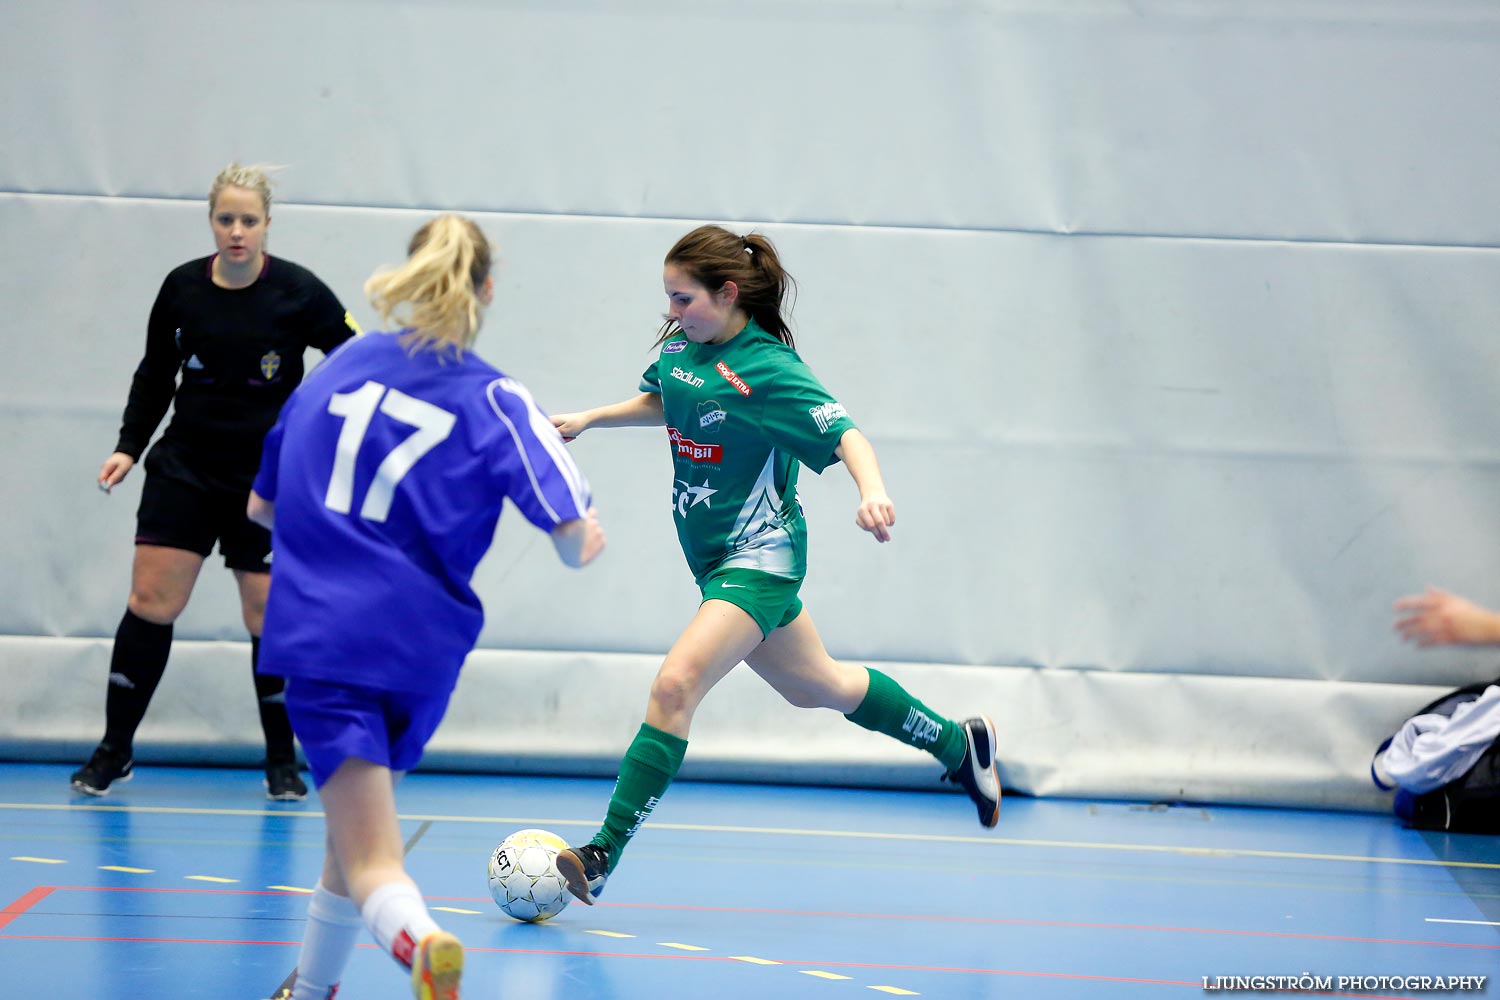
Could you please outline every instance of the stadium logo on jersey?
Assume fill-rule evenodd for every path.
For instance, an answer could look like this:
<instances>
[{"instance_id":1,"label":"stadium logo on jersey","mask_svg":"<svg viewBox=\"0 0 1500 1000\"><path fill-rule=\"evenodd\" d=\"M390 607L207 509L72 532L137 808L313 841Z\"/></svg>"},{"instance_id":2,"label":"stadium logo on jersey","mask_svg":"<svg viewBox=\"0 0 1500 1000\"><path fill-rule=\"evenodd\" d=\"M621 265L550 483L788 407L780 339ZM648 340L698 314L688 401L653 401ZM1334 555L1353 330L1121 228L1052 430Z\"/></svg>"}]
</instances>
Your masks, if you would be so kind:
<instances>
[{"instance_id":1,"label":"stadium logo on jersey","mask_svg":"<svg viewBox=\"0 0 1500 1000\"><path fill-rule=\"evenodd\" d=\"M281 364L282 358L275 350L270 350L265 353L260 360L260 370L266 379L270 380L274 378Z\"/></svg>"},{"instance_id":2,"label":"stadium logo on jersey","mask_svg":"<svg viewBox=\"0 0 1500 1000\"><path fill-rule=\"evenodd\" d=\"M696 506L700 503L711 509L710 497L719 491L710 487L706 477L701 486L692 486L689 481L681 480L674 480L674 489L673 502L678 514L685 517L689 509Z\"/></svg>"},{"instance_id":3,"label":"stadium logo on jersey","mask_svg":"<svg viewBox=\"0 0 1500 1000\"><path fill-rule=\"evenodd\" d=\"M677 457L686 457L695 463L704 463L717 464L722 461L723 445L697 442L683 436L677 428L668 426L667 431Z\"/></svg>"},{"instance_id":4,"label":"stadium logo on jersey","mask_svg":"<svg viewBox=\"0 0 1500 1000\"><path fill-rule=\"evenodd\" d=\"M809 412L821 433L826 433L834 423L843 418L847 418L847 413L845 409L840 403L833 401L809 408Z\"/></svg>"},{"instance_id":5,"label":"stadium logo on jersey","mask_svg":"<svg viewBox=\"0 0 1500 1000\"><path fill-rule=\"evenodd\" d=\"M684 350L687 345L687 341L675 341L667 343L662 347L661 354L671 354L678 353Z\"/></svg>"},{"instance_id":6,"label":"stadium logo on jersey","mask_svg":"<svg viewBox=\"0 0 1500 1000\"><path fill-rule=\"evenodd\" d=\"M694 372L682 369L679 367L672 367L671 376L693 387L702 387L705 383L701 377L697 377Z\"/></svg>"},{"instance_id":7,"label":"stadium logo on jersey","mask_svg":"<svg viewBox=\"0 0 1500 1000\"><path fill-rule=\"evenodd\" d=\"M698 404L697 409L699 428L710 434L717 433L721 425L727 418L727 413L716 400L708 400Z\"/></svg>"},{"instance_id":8,"label":"stadium logo on jersey","mask_svg":"<svg viewBox=\"0 0 1500 1000\"><path fill-rule=\"evenodd\" d=\"M720 361L716 365L717 372L744 396L751 396L752 388L745 382L732 370L724 362Z\"/></svg>"}]
</instances>

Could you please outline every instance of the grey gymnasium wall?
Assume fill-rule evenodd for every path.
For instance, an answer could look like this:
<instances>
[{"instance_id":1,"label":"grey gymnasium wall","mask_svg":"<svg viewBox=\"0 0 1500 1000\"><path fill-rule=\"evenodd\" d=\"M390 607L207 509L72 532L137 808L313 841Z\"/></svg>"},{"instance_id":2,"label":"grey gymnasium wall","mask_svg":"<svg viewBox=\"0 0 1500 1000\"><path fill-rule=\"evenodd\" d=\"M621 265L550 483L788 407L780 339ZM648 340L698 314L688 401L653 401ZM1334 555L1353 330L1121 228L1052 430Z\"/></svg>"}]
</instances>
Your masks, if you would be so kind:
<instances>
[{"instance_id":1,"label":"grey gymnasium wall","mask_svg":"<svg viewBox=\"0 0 1500 1000\"><path fill-rule=\"evenodd\" d=\"M795 315L802 350L876 444L899 514L896 542L879 547L852 526L853 487L838 468L805 483L814 557L804 596L835 655L882 665L944 712L990 711L1002 729L1005 783L1030 793L1380 807L1364 776L1370 745L1436 690L1497 673L1494 655L1402 649L1389 630L1391 599L1430 582L1500 602L1500 349L1499 10L1490 1L916 0L441 2L32 2L0 1L0 170L2 503L10 526L0 537L0 752L27 759L78 759L99 735L110 640L127 592L138 473L107 499L92 484L114 437L152 296L169 267L212 248L203 198L210 177L230 158L283 164L270 247L318 272L369 327L360 284L436 209L472 213L505 256L480 352L524 380L553 411L610 401L633 393L661 311L660 258L677 235L703 220L769 233L803 286ZM607 774L637 725L655 663L692 612L695 594L672 540L668 454L660 430L593 433L576 443L611 538L607 557L581 573L561 569L538 534L512 516L477 578L491 617L429 760L452 766ZM704 705L685 775L930 786L936 765L825 714L792 712L741 671ZM179 625L172 665L140 738L146 760L254 761L258 735L233 584L214 558Z\"/></svg>"}]
</instances>

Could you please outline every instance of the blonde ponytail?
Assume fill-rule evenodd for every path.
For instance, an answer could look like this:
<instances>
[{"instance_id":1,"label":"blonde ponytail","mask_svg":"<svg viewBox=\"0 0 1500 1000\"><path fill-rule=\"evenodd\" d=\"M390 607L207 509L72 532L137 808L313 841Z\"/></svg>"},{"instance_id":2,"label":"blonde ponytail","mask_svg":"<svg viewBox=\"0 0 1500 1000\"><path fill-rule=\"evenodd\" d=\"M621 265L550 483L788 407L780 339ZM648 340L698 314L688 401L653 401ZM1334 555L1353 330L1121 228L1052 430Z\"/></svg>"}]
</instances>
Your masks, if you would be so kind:
<instances>
[{"instance_id":1,"label":"blonde ponytail","mask_svg":"<svg viewBox=\"0 0 1500 1000\"><path fill-rule=\"evenodd\" d=\"M473 345L481 323L480 291L491 270L491 249L484 235L473 222L454 213L434 218L417 231L410 242L408 260L399 268L377 272L366 282L364 290L372 305L387 323L394 321L407 330L405 342L411 350L429 349L436 350L450 349L459 354Z\"/></svg>"}]
</instances>

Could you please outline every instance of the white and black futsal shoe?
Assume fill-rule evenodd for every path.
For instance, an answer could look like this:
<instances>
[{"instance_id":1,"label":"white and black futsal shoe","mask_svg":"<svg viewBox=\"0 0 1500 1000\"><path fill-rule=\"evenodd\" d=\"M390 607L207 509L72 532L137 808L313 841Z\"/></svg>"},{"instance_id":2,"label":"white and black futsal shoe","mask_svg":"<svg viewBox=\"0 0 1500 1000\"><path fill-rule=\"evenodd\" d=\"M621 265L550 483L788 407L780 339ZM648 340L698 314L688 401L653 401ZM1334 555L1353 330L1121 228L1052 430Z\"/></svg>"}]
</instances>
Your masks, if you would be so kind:
<instances>
[{"instance_id":1,"label":"white and black futsal shoe","mask_svg":"<svg viewBox=\"0 0 1500 1000\"><path fill-rule=\"evenodd\" d=\"M996 764L996 739L994 725L988 717L980 716L962 722L966 740L966 753L959 767L943 776L943 780L955 782L965 790L977 808L979 820L983 827L992 828L997 825L1000 811L1001 791Z\"/></svg>"}]
</instances>

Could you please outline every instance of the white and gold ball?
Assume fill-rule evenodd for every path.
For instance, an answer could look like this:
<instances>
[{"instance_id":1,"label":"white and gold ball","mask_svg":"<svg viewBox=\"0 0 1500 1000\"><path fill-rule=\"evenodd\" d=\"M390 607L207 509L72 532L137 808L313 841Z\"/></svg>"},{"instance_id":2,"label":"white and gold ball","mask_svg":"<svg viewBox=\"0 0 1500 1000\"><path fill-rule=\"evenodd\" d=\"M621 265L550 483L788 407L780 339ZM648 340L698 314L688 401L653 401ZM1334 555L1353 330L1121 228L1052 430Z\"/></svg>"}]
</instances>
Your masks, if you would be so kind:
<instances>
[{"instance_id":1,"label":"white and gold ball","mask_svg":"<svg viewBox=\"0 0 1500 1000\"><path fill-rule=\"evenodd\" d=\"M556 868L555 861L558 852L568 847L563 839L546 830L528 829L511 834L491 854L488 869L489 891L500 909L515 919L527 922L542 922L560 913L572 898Z\"/></svg>"}]
</instances>

